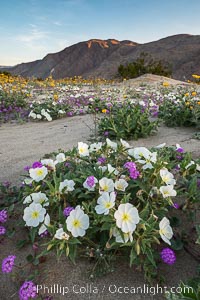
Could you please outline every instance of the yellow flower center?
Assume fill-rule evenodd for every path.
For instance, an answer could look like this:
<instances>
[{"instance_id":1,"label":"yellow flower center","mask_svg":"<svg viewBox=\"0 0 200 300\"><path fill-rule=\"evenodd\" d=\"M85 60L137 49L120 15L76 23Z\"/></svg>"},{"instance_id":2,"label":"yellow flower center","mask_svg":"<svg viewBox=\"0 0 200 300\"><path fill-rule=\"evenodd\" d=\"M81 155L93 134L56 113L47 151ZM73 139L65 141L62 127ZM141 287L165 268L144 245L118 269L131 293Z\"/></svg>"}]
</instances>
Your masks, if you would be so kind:
<instances>
[{"instance_id":1,"label":"yellow flower center","mask_svg":"<svg viewBox=\"0 0 200 300\"><path fill-rule=\"evenodd\" d=\"M130 215L126 213L123 213L122 217L122 221L129 221L130 219Z\"/></svg>"},{"instance_id":2,"label":"yellow flower center","mask_svg":"<svg viewBox=\"0 0 200 300\"><path fill-rule=\"evenodd\" d=\"M108 191L109 187L108 189L108 185L105 185L103 188L104 191Z\"/></svg>"},{"instance_id":3,"label":"yellow flower center","mask_svg":"<svg viewBox=\"0 0 200 300\"><path fill-rule=\"evenodd\" d=\"M105 208L107 208L107 209L111 208L111 203L110 202L106 202L105 204Z\"/></svg>"},{"instance_id":4,"label":"yellow flower center","mask_svg":"<svg viewBox=\"0 0 200 300\"><path fill-rule=\"evenodd\" d=\"M33 213L32 211L31 217L34 219L38 218L39 214L39 212L38 211L34 211Z\"/></svg>"},{"instance_id":5,"label":"yellow flower center","mask_svg":"<svg viewBox=\"0 0 200 300\"><path fill-rule=\"evenodd\" d=\"M160 229L159 232L160 234L165 235L166 234L166 230L164 229Z\"/></svg>"},{"instance_id":6,"label":"yellow flower center","mask_svg":"<svg viewBox=\"0 0 200 300\"><path fill-rule=\"evenodd\" d=\"M169 181L169 177L166 175L162 177L163 182L165 182L165 183Z\"/></svg>"},{"instance_id":7,"label":"yellow flower center","mask_svg":"<svg viewBox=\"0 0 200 300\"><path fill-rule=\"evenodd\" d=\"M43 171L44 170L40 169L36 171L37 176L39 176L43 175Z\"/></svg>"},{"instance_id":8,"label":"yellow flower center","mask_svg":"<svg viewBox=\"0 0 200 300\"><path fill-rule=\"evenodd\" d=\"M79 151L81 153L85 152L84 151L84 148L80 148Z\"/></svg>"},{"instance_id":9,"label":"yellow flower center","mask_svg":"<svg viewBox=\"0 0 200 300\"><path fill-rule=\"evenodd\" d=\"M164 196L165 195L169 195L169 193L166 189L165 191L163 191Z\"/></svg>"},{"instance_id":10,"label":"yellow flower center","mask_svg":"<svg viewBox=\"0 0 200 300\"><path fill-rule=\"evenodd\" d=\"M81 226L81 222L77 219L76 218L73 222L73 226L76 228L80 228Z\"/></svg>"}]
</instances>

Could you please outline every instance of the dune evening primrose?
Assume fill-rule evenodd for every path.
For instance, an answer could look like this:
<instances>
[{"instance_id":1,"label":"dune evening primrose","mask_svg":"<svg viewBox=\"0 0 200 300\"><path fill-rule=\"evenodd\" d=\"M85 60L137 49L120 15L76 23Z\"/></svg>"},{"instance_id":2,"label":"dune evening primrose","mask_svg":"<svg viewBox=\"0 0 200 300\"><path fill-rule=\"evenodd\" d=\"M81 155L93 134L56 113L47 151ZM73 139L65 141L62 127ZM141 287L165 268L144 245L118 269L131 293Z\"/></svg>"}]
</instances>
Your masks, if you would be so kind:
<instances>
[{"instance_id":1,"label":"dune evening primrose","mask_svg":"<svg viewBox=\"0 0 200 300\"><path fill-rule=\"evenodd\" d=\"M150 152L147 148L143 147L137 147L133 149L129 149L128 152L129 155L134 157L137 161L138 162L143 165L142 169L152 169L153 167L152 163L156 163L157 159L157 152Z\"/></svg>"},{"instance_id":2,"label":"dune evening primrose","mask_svg":"<svg viewBox=\"0 0 200 300\"><path fill-rule=\"evenodd\" d=\"M136 226L140 220L137 208L133 206L133 205L129 203L124 203L126 204L120 204L117 211L115 212L114 216L116 220L116 223L117 227L121 229L123 233L134 232L136 228Z\"/></svg>"},{"instance_id":3,"label":"dune evening primrose","mask_svg":"<svg viewBox=\"0 0 200 300\"><path fill-rule=\"evenodd\" d=\"M39 203L44 206L48 206L49 204L49 200L46 195L45 193L39 192L37 193L33 193L28 196L24 199L23 204L27 204L28 202L28 204L32 202L37 203Z\"/></svg>"},{"instance_id":4,"label":"dune evening primrose","mask_svg":"<svg viewBox=\"0 0 200 300\"><path fill-rule=\"evenodd\" d=\"M106 140L107 146L111 148L116 151L118 146L117 147L117 143L113 142L108 138L106 138Z\"/></svg>"},{"instance_id":5,"label":"dune evening primrose","mask_svg":"<svg viewBox=\"0 0 200 300\"><path fill-rule=\"evenodd\" d=\"M103 177L103 178L99 180L99 191L100 193L107 192L113 192L114 190L114 184L113 180L106 177Z\"/></svg>"},{"instance_id":6,"label":"dune evening primrose","mask_svg":"<svg viewBox=\"0 0 200 300\"><path fill-rule=\"evenodd\" d=\"M116 168L112 167L112 165L111 164L107 164L107 169L110 175L111 174L113 173L114 175L118 175L119 173L119 172Z\"/></svg>"},{"instance_id":7,"label":"dune evening primrose","mask_svg":"<svg viewBox=\"0 0 200 300\"><path fill-rule=\"evenodd\" d=\"M42 162L41 163L45 166L50 170L51 170L55 171L56 167L56 164L54 160L50 159L44 159L40 161Z\"/></svg>"},{"instance_id":8,"label":"dune evening primrose","mask_svg":"<svg viewBox=\"0 0 200 300\"><path fill-rule=\"evenodd\" d=\"M170 245L171 245L170 239L172 238L173 234L172 228L171 228L169 220L165 217L160 221L159 226L159 233L163 241Z\"/></svg>"},{"instance_id":9,"label":"dune evening primrose","mask_svg":"<svg viewBox=\"0 0 200 300\"><path fill-rule=\"evenodd\" d=\"M46 167L44 166L40 168L33 168L35 169L31 168L29 171L30 176L34 181L38 182L44 179L48 173L48 171Z\"/></svg>"},{"instance_id":10,"label":"dune evening primrose","mask_svg":"<svg viewBox=\"0 0 200 300\"><path fill-rule=\"evenodd\" d=\"M97 205L95 206L95 210L97 214L102 214L107 215L109 214L109 210L114 207L115 203L116 196L115 192L111 192L110 194L107 192L103 192L101 196L99 197L97 201Z\"/></svg>"},{"instance_id":11,"label":"dune evening primrose","mask_svg":"<svg viewBox=\"0 0 200 300\"><path fill-rule=\"evenodd\" d=\"M39 224L40 223L44 221L44 216L46 212L46 209L42 207L42 205L38 203L34 203L34 202L29 205L29 206L24 209L24 213L23 218L26 223L27 226L37 227Z\"/></svg>"},{"instance_id":12,"label":"dune evening primrose","mask_svg":"<svg viewBox=\"0 0 200 300\"><path fill-rule=\"evenodd\" d=\"M167 168L162 168L160 171L160 175L162 179L163 182L168 185L175 185L176 182L174 178L174 175L167 170Z\"/></svg>"},{"instance_id":13,"label":"dune evening primrose","mask_svg":"<svg viewBox=\"0 0 200 300\"><path fill-rule=\"evenodd\" d=\"M90 145L89 150L89 152L96 152L100 150L101 150L102 146L102 142L97 142L99 143L94 143Z\"/></svg>"},{"instance_id":14,"label":"dune evening primrose","mask_svg":"<svg viewBox=\"0 0 200 300\"><path fill-rule=\"evenodd\" d=\"M37 297L37 288L35 284L31 281L25 281L20 288L19 293L19 299L22 300L28 300L32 298L33 299Z\"/></svg>"},{"instance_id":15,"label":"dune evening primrose","mask_svg":"<svg viewBox=\"0 0 200 300\"><path fill-rule=\"evenodd\" d=\"M79 155L85 157L85 156L89 156L89 151L88 147L89 147L86 143L80 142L78 142L78 151Z\"/></svg>"},{"instance_id":16,"label":"dune evening primrose","mask_svg":"<svg viewBox=\"0 0 200 300\"><path fill-rule=\"evenodd\" d=\"M3 258L2 265L2 272L4 273L8 273L12 272L13 266L14 266L14 262L16 257L15 255L9 255L9 256L4 259Z\"/></svg>"},{"instance_id":17,"label":"dune evening primrose","mask_svg":"<svg viewBox=\"0 0 200 300\"><path fill-rule=\"evenodd\" d=\"M120 139L121 145L122 143L123 148L127 149L130 148L130 144L124 140L122 139Z\"/></svg>"},{"instance_id":18,"label":"dune evening primrose","mask_svg":"<svg viewBox=\"0 0 200 300\"><path fill-rule=\"evenodd\" d=\"M55 164L64 162L66 159L65 154L64 153L60 153L56 155L56 159Z\"/></svg>"},{"instance_id":19,"label":"dune evening primrose","mask_svg":"<svg viewBox=\"0 0 200 300\"><path fill-rule=\"evenodd\" d=\"M123 193L128 186L128 184L126 180L120 178L119 180L115 181L115 185L114 183L115 189L116 189L120 191L123 191Z\"/></svg>"},{"instance_id":20,"label":"dune evening primrose","mask_svg":"<svg viewBox=\"0 0 200 300\"><path fill-rule=\"evenodd\" d=\"M63 228L59 228L56 232L54 236L54 238L61 240L69 240L70 237L69 234L68 234L65 232L64 232Z\"/></svg>"},{"instance_id":21,"label":"dune evening primrose","mask_svg":"<svg viewBox=\"0 0 200 300\"><path fill-rule=\"evenodd\" d=\"M113 232L112 230L112 234L115 238L115 241L118 243L127 243L128 241L132 242L133 240L133 236L132 232L125 233L121 233L117 228L114 228Z\"/></svg>"},{"instance_id":22,"label":"dune evening primrose","mask_svg":"<svg viewBox=\"0 0 200 300\"><path fill-rule=\"evenodd\" d=\"M70 214L66 221L67 228L72 234L75 237L81 236L81 237L85 235L86 229L88 229L89 225L89 218L80 207L79 204Z\"/></svg>"},{"instance_id":23,"label":"dune evening primrose","mask_svg":"<svg viewBox=\"0 0 200 300\"><path fill-rule=\"evenodd\" d=\"M176 196L177 194L177 193L174 189L173 185L169 185L165 186L161 186L160 189L159 189L163 197L163 198L172 197Z\"/></svg>"},{"instance_id":24,"label":"dune evening primrose","mask_svg":"<svg viewBox=\"0 0 200 300\"><path fill-rule=\"evenodd\" d=\"M47 228L50 224L50 218L49 214L46 214L45 219L44 217L44 222L40 227L38 232L38 236L39 235L43 234L47 229Z\"/></svg>"},{"instance_id":25,"label":"dune evening primrose","mask_svg":"<svg viewBox=\"0 0 200 300\"><path fill-rule=\"evenodd\" d=\"M59 192L61 193L65 193L70 192L74 190L75 182L72 180L66 180L68 179L64 180L64 181L60 183L59 188Z\"/></svg>"}]
</instances>

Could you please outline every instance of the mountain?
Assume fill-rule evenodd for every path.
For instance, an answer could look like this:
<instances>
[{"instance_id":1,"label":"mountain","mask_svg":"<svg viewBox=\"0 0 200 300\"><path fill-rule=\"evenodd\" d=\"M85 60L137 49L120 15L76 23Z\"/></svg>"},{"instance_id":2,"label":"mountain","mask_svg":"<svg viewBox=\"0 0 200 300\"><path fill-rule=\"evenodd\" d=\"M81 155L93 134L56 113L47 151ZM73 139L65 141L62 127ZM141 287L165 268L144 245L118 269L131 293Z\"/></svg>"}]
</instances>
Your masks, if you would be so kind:
<instances>
[{"instance_id":1,"label":"mountain","mask_svg":"<svg viewBox=\"0 0 200 300\"><path fill-rule=\"evenodd\" d=\"M168 62L172 67L172 77L179 80L190 79L193 73L200 73L200 35L179 34L179 35L170 36L150 43L140 44L128 40L120 41L113 39L104 40L98 39L93 39L70 46L59 52L47 55L42 59L27 63L18 64L8 70L13 74L28 77L33 77L45 78L51 75L54 79L76 76L81 76L85 78L94 77L112 78L116 75L118 67L121 64L132 62L138 58L142 52L149 53L154 60L160 60Z\"/></svg>"}]
</instances>

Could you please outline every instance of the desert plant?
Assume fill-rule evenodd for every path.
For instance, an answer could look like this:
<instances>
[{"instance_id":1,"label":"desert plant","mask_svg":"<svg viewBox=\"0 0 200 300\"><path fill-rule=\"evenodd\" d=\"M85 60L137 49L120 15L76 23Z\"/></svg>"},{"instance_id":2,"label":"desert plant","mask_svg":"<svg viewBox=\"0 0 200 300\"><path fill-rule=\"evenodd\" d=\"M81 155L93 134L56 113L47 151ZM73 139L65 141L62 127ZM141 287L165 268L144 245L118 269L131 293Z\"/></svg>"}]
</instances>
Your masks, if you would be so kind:
<instances>
[{"instance_id":1,"label":"desert plant","mask_svg":"<svg viewBox=\"0 0 200 300\"><path fill-rule=\"evenodd\" d=\"M102 137L106 133L109 137L118 139L121 138L129 140L130 139L137 139L140 137L146 137L148 136L157 129L158 121L150 121L150 114L148 108L143 107L139 104L133 104L128 101L122 104L114 104L112 108L109 111L109 113L106 113L104 117L100 118L98 123L99 133Z\"/></svg>"},{"instance_id":2,"label":"desert plant","mask_svg":"<svg viewBox=\"0 0 200 300\"><path fill-rule=\"evenodd\" d=\"M159 75L170 77L172 72L169 65L167 63L160 60L159 61L153 60L151 56L147 53L141 53L139 57L133 62L126 65L120 65L118 68L118 73L120 77L128 79L133 78L149 73Z\"/></svg>"}]
</instances>

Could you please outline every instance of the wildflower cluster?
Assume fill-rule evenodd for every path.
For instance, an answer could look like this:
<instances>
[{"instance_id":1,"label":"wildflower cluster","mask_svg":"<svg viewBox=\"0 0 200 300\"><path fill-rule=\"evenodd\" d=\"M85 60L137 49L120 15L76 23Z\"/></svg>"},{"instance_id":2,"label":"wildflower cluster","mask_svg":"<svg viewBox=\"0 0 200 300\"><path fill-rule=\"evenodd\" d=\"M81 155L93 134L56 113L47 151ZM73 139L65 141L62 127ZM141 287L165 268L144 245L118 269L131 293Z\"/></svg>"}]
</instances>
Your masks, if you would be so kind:
<instances>
[{"instance_id":1,"label":"wildflower cluster","mask_svg":"<svg viewBox=\"0 0 200 300\"><path fill-rule=\"evenodd\" d=\"M24 224L30 228L30 232L38 233L38 238L48 233L48 239L47 251L56 248L59 255L65 253L73 262L78 252L90 248L98 250L107 262L114 253L128 251L130 256L130 263L143 266L146 277L150 277L157 264L156 260L157 252L156 244L165 243L172 246L174 232L170 222L170 209L177 206L175 198L183 182L187 182L189 193L187 197L193 202L198 201L200 193L198 185L200 167L199 162L191 160L190 156L178 145L170 148L163 145L149 149L142 147L132 148L126 141L114 142L107 138L105 143L87 144L79 141L78 147L66 152L57 153L51 158L42 160L28 169L28 176L25 180L23 203L25 207L23 216ZM164 262L171 264L175 259L170 250L163 250L161 256ZM182 160L177 159L177 153L182 155ZM179 170L175 169L179 163ZM98 254L95 259L100 259ZM196 179L196 186L193 184Z\"/></svg>"}]
</instances>

